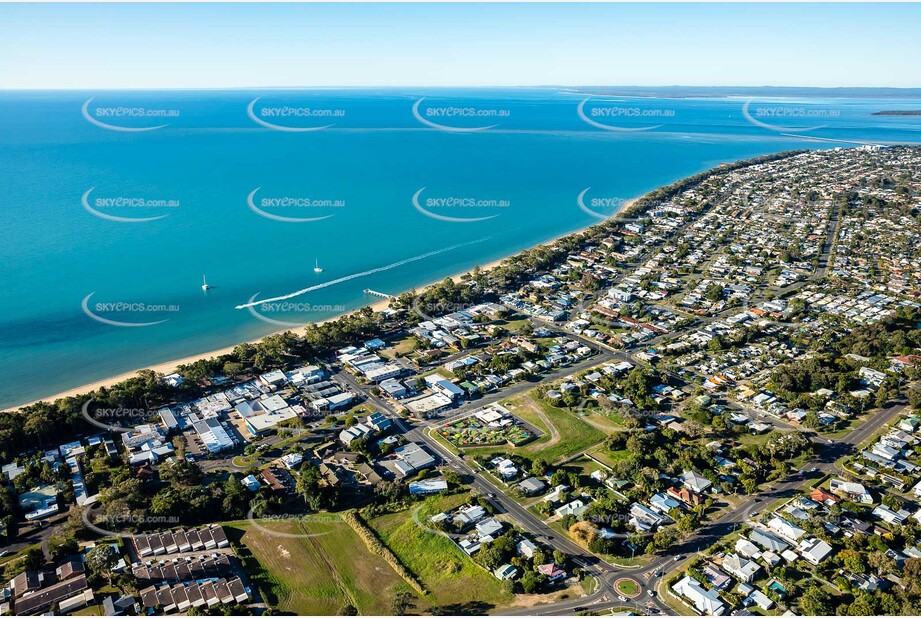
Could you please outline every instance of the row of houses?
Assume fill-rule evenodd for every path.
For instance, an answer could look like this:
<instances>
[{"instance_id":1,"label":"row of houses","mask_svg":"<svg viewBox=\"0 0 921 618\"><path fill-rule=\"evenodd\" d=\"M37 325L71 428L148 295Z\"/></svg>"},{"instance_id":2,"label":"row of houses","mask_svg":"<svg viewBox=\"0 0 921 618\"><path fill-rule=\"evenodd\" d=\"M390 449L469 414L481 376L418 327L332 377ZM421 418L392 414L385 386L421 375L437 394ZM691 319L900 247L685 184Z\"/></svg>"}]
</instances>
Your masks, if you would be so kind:
<instances>
[{"instance_id":1,"label":"row of houses","mask_svg":"<svg viewBox=\"0 0 921 618\"><path fill-rule=\"evenodd\" d=\"M85 573L85 567L81 558L74 557L64 561L53 573L37 570L27 570L10 580L8 589L10 593L0 609L0 614L31 615L41 614L48 611L66 613L84 606L92 601L94 597L93 592L88 585Z\"/></svg>"},{"instance_id":2,"label":"row of houses","mask_svg":"<svg viewBox=\"0 0 921 618\"><path fill-rule=\"evenodd\" d=\"M215 524L210 526L195 529L134 535L131 540L137 555L141 557L218 549L229 547L229 541L224 530L220 525Z\"/></svg>"},{"instance_id":3,"label":"row of houses","mask_svg":"<svg viewBox=\"0 0 921 618\"><path fill-rule=\"evenodd\" d=\"M186 613L192 608L205 608L220 604L228 605L248 602L251 597L239 576L228 579L222 578L200 582L182 583L159 586L150 586L139 591L142 605L145 611L150 612L158 610L164 613Z\"/></svg>"},{"instance_id":4,"label":"row of houses","mask_svg":"<svg viewBox=\"0 0 921 618\"><path fill-rule=\"evenodd\" d=\"M200 580L210 578L225 577L231 574L233 570L230 558L227 554L221 553L214 555L201 555L175 559L167 561L163 560L154 562L140 563L132 566L132 573L139 584L166 583L175 583L193 580Z\"/></svg>"}]
</instances>

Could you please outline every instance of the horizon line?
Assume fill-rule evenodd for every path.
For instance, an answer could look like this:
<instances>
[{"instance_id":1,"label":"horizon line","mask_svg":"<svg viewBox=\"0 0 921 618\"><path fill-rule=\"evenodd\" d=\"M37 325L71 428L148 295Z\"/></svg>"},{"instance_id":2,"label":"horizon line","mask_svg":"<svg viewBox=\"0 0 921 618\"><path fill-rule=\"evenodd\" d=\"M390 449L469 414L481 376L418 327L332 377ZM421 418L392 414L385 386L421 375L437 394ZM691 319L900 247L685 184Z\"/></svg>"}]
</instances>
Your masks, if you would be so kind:
<instances>
[{"instance_id":1,"label":"horizon line","mask_svg":"<svg viewBox=\"0 0 921 618\"><path fill-rule=\"evenodd\" d=\"M790 89L835 90L851 89L872 90L921 91L921 86L876 86L854 85L828 86L778 85L699 85L665 84L649 85L627 84L584 84L580 85L564 84L479 85L444 85L399 84L395 85L271 85L259 86L237 85L207 86L186 87L180 86L92 86L70 87L0 87L0 92L44 91L77 92L89 90L98 91L132 91L155 90L196 91L221 90L281 90L285 89L314 90L324 90L341 89L347 90L419 88L434 89L454 89L458 88L481 89L577 89L604 88L695 89Z\"/></svg>"}]
</instances>

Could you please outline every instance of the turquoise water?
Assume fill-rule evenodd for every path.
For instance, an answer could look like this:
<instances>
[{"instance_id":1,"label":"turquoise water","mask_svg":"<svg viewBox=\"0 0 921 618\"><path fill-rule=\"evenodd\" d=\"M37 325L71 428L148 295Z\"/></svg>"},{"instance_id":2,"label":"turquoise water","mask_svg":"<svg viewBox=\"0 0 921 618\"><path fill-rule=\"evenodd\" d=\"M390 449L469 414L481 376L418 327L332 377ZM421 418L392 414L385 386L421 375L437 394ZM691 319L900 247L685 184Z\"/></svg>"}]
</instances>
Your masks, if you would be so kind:
<instances>
[{"instance_id":1,"label":"turquoise water","mask_svg":"<svg viewBox=\"0 0 921 618\"><path fill-rule=\"evenodd\" d=\"M124 371L229 345L280 329L234 307L258 297L278 296L429 254L426 258L336 283L293 299L296 311L263 312L272 319L295 323L326 318L375 300L362 292L367 288L396 294L600 221L578 207L576 197L587 187L600 215L612 214L626 199L721 163L789 149L852 146L857 142L921 143L921 118L870 116L880 109L921 109L921 101L856 99L755 101L748 116L773 128L750 122L742 112L744 99L670 99L594 98L581 108L585 118L620 130L604 130L578 115L582 94L539 89L502 91L325 91L306 93L283 91L84 93L0 92L0 186L4 202L0 248L0 406L14 405ZM96 303L166 304L168 311L114 311ZM99 110L122 107L178 111L178 115L143 117ZM331 127L314 131L284 131L263 126L249 116L247 106L260 95L252 110L255 118L287 128ZM122 327L94 320L80 304L91 293L87 306L96 317L121 323L160 322L147 327ZM80 111L89 98L89 118L124 130L167 125L151 131L122 131L95 125ZM459 129L493 127L473 132L444 131L425 124L423 120ZM464 198L466 206L438 206L443 198ZM298 198L295 206L274 206L271 199ZM113 206L107 199L131 199L133 205ZM206 295L201 288L203 273L213 287ZM320 220L293 223L270 217ZM471 110L448 115L436 108ZM313 118L304 109L327 110ZM282 108L299 115L272 115ZM164 203L139 205L138 198ZM325 270L314 273L315 259Z\"/></svg>"}]
</instances>

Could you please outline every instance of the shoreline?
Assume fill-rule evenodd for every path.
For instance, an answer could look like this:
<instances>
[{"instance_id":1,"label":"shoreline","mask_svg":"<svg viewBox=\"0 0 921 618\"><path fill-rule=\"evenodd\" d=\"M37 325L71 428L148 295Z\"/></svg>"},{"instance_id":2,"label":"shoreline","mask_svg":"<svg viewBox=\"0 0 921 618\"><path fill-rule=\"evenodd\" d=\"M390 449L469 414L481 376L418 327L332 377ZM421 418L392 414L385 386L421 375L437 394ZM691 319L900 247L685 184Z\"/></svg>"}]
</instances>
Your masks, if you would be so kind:
<instances>
[{"instance_id":1,"label":"shoreline","mask_svg":"<svg viewBox=\"0 0 921 618\"><path fill-rule=\"evenodd\" d=\"M113 376L88 383L33 400L29 402L8 407L2 412L17 412L26 407L42 402L53 402L59 399L87 394L102 387L110 387L115 384L136 376L139 371L150 370L164 374L173 373L179 365L192 363L196 361L230 353L234 347L243 343L255 343L269 336L290 331L297 333L297 329L287 328L271 332L260 337L246 341L241 341L225 347L133 369ZM568 236L581 233L589 228L609 220L618 218L628 213L640 198L635 198L630 200L618 211L608 218L576 230L559 235L549 240L539 243L497 259L478 267L484 271L492 270L505 260L525 251L553 244ZM380 300L317 322L315 324L323 324L367 307L375 311L387 308L390 300ZM444 280L443 278L412 289L419 293ZM473 272L475 267L450 276L455 282L459 282L463 276Z\"/></svg>"}]
</instances>

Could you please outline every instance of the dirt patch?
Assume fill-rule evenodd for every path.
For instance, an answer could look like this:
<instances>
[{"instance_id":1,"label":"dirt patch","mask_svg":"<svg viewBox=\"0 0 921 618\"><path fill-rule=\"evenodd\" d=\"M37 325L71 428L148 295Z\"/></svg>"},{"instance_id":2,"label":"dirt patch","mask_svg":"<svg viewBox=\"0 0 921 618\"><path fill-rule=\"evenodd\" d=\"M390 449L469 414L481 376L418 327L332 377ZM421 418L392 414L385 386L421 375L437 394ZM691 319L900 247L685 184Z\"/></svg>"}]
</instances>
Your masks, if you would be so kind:
<instances>
[{"instance_id":1,"label":"dirt patch","mask_svg":"<svg viewBox=\"0 0 921 618\"><path fill-rule=\"evenodd\" d=\"M559 442L561 438L560 433L543 410L528 396L526 396L521 399L522 403L528 407L535 415L537 415L547 428L550 434L550 439L541 446L545 448L551 446Z\"/></svg>"},{"instance_id":2,"label":"dirt patch","mask_svg":"<svg viewBox=\"0 0 921 618\"><path fill-rule=\"evenodd\" d=\"M541 605L579 598L583 596L584 592L577 582L564 589L544 594L517 594L513 603L508 606L514 608L518 607L525 608L536 607Z\"/></svg>"}]
</instances>

